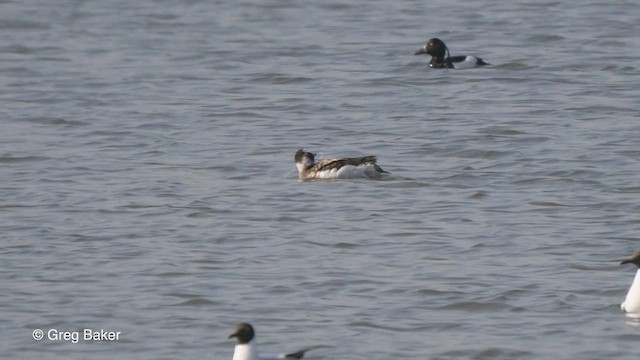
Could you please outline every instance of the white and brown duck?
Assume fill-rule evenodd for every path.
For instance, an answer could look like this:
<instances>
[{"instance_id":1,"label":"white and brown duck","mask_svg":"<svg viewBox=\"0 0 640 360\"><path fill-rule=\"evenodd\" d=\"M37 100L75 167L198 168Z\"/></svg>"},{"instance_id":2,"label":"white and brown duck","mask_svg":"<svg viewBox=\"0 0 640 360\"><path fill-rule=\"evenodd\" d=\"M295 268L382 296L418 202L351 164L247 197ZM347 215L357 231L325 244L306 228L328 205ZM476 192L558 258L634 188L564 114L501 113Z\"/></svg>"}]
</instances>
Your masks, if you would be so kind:
<instances>
[{"instance_id":1,"label":"white and brown duck","mask_svg":"<svg viewBox=\"0 0 640 360\"><path fill-rule=\"evenodd\" d=\"M376 156L370 156L347 158L341 158L321 160L315 163L315 154L308 152L303 149L299 149L295 154L294 158L299 174L299 179L303 181L325 180L336 179L351 179L360 178L377 179L381 178L383 174L389 174L377 165L377 160Z\"/></svg>"}]
</instances>

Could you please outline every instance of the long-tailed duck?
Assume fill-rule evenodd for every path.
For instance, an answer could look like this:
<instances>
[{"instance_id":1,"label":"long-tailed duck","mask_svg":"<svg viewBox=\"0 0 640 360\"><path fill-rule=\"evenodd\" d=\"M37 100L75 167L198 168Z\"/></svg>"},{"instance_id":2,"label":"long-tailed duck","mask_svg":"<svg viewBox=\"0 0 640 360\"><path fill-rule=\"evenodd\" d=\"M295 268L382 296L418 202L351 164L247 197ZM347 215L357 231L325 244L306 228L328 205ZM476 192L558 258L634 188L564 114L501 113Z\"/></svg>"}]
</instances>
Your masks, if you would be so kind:
<instances>
[{"instance_id":1,"label":"long-tailed duck","mask_svg":"<svg viewBox=\"0 0 640 360\"><path fill-rule=\"evenodd\" d=\"M635 264L638 268L632 284L626 296L625 301L621 305L621 310L625 312L632 313L640 313L640 251L636 251L633 256L629 258L622 261L621 264Z\"/></svg>"},{"instance_id":2,"label":"long-tailed duck","mask_svg":"<svg viewBox=\"0 0 640 360\"><path fill-rule=\"evenodd\" d=\"M473 56L462 55L460 56L450 56L449 50L443 41L437 38L432 38L422 47L415 51L414 55L428 54L432 57L428 65L433 68L453 68L457 69L466 68L470 68L478 66L489 65L480 58Z\"/></svg>"},{"instance_id":3,"label":"long-tailed duck","mask_svg":"<svg viewBox=\"0 0 640 360\"><path fill-rule=\"evenodd\" d=\"M299 149L295 154L294 158L299 174L299 180L306 181L332 179L362 178L379 179L383 173L388 173L376 164L376 156L370 156L351 158L343 158L322 160L316 163L315 160L315 154Z\"/></svg>"},{"instance_id":4,"label":"long-tailed duck","mask_svg":"<svg viewBox=\"0 0 640 360\"><path fill-rule=\"evenodd\" d=\"M312 349L307 349L296 352L275 357L264 357L259 354L255 337L255 333L253 327L248 323L241 323L237 325L234 333L228 336L231 338L235 337L237 340L234 351L233 360L264 360L287 359L302 359L306 351L310 350Z\"/></svg>"}]
</instances>

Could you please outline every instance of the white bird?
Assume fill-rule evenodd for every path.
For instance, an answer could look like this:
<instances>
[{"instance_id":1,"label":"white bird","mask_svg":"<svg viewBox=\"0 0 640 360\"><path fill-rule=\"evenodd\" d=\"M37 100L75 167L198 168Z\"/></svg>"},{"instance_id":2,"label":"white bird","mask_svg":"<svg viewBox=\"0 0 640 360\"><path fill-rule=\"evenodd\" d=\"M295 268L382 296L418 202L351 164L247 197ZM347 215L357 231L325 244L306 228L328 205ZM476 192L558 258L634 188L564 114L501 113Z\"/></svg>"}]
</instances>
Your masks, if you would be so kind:
<instances>
[{"instance_id":1,"label":"white bird","mask_svg":"<svg viewBox=\"0 0 640 360\"><path fill-rule=\"evenodd\" d=\"M299 173L299 179L303 181L334 179L363 178L379 179L383 173L388 173L376 164L377 160L375 156L370 156L351 158L342 158L322 160L317 163L315 161L315 154L299 149L294 156L294 160Z\"/></svg>"},{"instance_id":2,"label":"white bird","mask_svg":"<svg viewBox=\"0 0 640 360\"><path fill-rule=\"evenodd\" d=\"M620 262L621 265L630 263L636 265L638 268L633 282L626 296L625 301L621 305L621 310L628 313L640 313L640 251L636 251L633 256Z\"/></svg>"},{"instance_id":3,"label":"white bird","mask_svg":"<svg viewBox=\"0 0 640 360\"><path fill-rule=\"evenodd\" d=\"M234 352L233 360L264 360L287 359L302 359L306 351L311 349L305 349L297 352L274 357L264 357L259 354L255 337L255 333L253 327L247 323L238 324L234 333L228 336L231 338L236 337L237 341Z\"/></svg>"}]
</instances>

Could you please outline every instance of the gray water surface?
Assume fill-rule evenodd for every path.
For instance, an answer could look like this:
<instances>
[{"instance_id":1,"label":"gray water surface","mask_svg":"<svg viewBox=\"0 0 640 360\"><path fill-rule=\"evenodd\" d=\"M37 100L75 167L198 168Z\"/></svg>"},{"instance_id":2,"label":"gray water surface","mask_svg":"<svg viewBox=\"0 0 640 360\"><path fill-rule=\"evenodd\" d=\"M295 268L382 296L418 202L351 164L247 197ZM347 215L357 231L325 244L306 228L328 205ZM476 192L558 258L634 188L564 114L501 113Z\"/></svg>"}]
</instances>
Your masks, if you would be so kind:
<instances>
[{"instance_id":1,"label":"gray water surface","mask_svg":"<svg viewBox=\"0 0 640 360\"><path fill-rule=\"evenodd\" d=\"M263 353L275 354L310 346L324 346L309 352L308 359L639 359L640 323L618 310L636 270L617 264L638 248L640 204L640 21L640 5L633 1L303 1L60 1L0 1L0 228L1 290L0 347L5 359L232 359L233 341L226 338L241 320L254 324ZM377 155L381 166L393 174L382 181L298 182L292 154L301 146L323 157ZM427 58L412 55L430 36L444 39L453 54L479 55L493 66L461 71L428 69ZM60 341L47 339L48 330L73 332L86 329L122 332L118 341ZM41 342L31 338L35 328L46 332Z\"/></svg>"}]
</instances>

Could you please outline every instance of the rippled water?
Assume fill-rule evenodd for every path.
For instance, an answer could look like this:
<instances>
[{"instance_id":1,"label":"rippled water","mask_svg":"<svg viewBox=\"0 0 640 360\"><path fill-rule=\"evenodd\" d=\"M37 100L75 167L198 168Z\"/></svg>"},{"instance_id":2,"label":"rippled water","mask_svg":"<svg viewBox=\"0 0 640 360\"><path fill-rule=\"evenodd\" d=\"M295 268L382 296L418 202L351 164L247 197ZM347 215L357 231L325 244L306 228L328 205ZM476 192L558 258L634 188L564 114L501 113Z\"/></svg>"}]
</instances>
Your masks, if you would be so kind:
<instances>
[{"instance_id":1,"label":"rippled water","mask_svg":"<svg viewBox=\"0 0 640 360\"><path fill-rule=\"evenodd\" d=\"M263 353L275 353L322 345L308 354L311 359L638 359L640 323L618 310L635 272L617 263L637 249L640 206L640 69L639 5L635 2L441 1L77 1L0 1L0 123L0 183L2 306L0 347L6 359L116 359L231 359L234 341L226 339L238 321L249 321L256 327ZM292 154L301 146L327 157L373 154L392 176L382 181L298 182ZM461 71L428 69L426 57L413 56L414 50L435 35L446 41L453 55L469 53L483 57L492 67ZM86 328L122 332L118 341L33 341L32 330L81 331Z\"/></svg>"}]
</instances>

